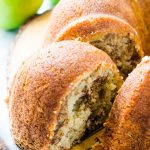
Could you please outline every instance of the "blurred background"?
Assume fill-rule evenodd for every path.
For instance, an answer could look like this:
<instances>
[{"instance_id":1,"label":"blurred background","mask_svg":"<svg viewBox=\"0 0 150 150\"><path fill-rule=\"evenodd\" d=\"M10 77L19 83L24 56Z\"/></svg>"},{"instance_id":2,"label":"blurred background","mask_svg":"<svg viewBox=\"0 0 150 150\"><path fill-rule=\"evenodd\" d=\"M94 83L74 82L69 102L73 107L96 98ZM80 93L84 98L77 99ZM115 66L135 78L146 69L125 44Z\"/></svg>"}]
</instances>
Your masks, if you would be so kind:
<instances>
[{"instance_id":1,"label":"blurred background","mask_svg":"<svg viewBox=\"0 0 150 150\"><path fill-rule=\"evenodd\" d=\"M8 112L7 106L5 102L5 100L7 96L7 87L8 89L7 78L9 73L8 64L10 53L11 50L17 34L20 27L25 23L32 17L37 13L37 14L41 14L47 10L51 9L56 5L59 0L8 0L0 0L0 92L0 139L2 139L6 144L10 150L16 150L18 149L13 142L9 129ZM4 150L2 149L0 149L0 150Z\"/></svg>"}]
</instances>

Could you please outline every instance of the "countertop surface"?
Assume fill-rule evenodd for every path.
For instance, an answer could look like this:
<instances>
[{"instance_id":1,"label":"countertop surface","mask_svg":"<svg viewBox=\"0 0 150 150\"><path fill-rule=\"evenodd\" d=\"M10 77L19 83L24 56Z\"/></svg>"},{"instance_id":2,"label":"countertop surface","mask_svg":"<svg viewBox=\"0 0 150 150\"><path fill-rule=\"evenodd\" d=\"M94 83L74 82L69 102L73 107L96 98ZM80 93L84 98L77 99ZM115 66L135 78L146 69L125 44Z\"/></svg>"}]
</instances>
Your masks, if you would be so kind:
<instances>
[{"instance_id":1,"label":"countertop surface","mask_svg":"<svg viewBox=\"0 0 150 150\"><path fill-rule=\"evenodd\" d=\"M13 42L15 39L16 35L18 31L19 30L9 31L0 30L0 92L1 90L0 95L0 137L6 144L9 150L18 150L17 146L14 143L11 137L11 135L9 127L9 117L7 105L6 106L5 100L7 96L7 91L8 87L7 80L7 76L9 72L8 67L8 62L10 54L11 48L13 46ZM50 8L50 3L49 5L48 1L44 1L44 2L42 6L38 12L39 13L41 13L46 10Z\"/></svg>"}]
</instances>

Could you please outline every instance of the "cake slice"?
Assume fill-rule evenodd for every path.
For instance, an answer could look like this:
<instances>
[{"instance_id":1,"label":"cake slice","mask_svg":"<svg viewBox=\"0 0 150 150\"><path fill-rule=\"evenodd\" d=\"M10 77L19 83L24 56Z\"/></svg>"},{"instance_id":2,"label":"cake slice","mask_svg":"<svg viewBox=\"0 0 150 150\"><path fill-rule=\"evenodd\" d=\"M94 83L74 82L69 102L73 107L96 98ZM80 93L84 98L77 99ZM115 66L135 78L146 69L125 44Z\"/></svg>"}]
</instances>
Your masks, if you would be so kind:
<instances>
[{"instance_id":1,"label":"cake slice","mask_svg":"<svg viewBox=\"0 0 150 150\"><path fill-rule=\"evenodd\" d=\"M57 150L70 149L74 145L81 142L81 140L102 127L107 118L115 96L122 82L119 72L116 66L106 53L88 44L75 41L64 41L49 45L40 51L39 51L30 58L25 61L19 69L13 81L13 83L10 89L9 100L10 123L12 135L17 145L24 149L31 150Z\"/></svg>"},{"instance_id":2,"label":"cake slice","mask_svg":"<svg viewBox=\"0 0 150 150\"><path fill-rule=\"evenodd\" d=\"M150 148L150 57L145 57L142 61L136 68L128 77L119 91L119 93L115 100L108 120L105 125L105 130L102 135L98 138L97 139L97 143L93 148L93 150L149 150Z\"/></svg>"}]
</instances>

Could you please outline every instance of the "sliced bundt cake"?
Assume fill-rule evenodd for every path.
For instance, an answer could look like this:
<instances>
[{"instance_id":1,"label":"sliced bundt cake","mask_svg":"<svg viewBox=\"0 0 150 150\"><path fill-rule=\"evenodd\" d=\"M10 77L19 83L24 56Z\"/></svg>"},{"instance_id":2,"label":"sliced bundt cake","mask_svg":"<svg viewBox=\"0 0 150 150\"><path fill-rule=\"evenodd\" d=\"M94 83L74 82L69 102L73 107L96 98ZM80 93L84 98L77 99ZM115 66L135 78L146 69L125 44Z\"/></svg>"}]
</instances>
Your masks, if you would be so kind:
<instances>
[{"instance_id":1,"label":"sliced bundt cake","mask_svg":"<svg viewBox=\"0 0 150 150\"><path fill-rule=\"evenodd\" d=\"M111 107L114 98L122 82L122 81L116 66L107 54L100 50L88 44L75 41L65 41L59 42L46 47L24 62L17 73L10 89L9 104L10 120L12 135L17 145L24 149L40 150L57 149L69 149L75 144L80 142L83 137L87 136L96 130L101 128L107 117Z\"/></svg>"},{"instance_id":2,"label":"sliced bundt cake","mask_svg":"<svg viewBox=\"0 0 150 150\"><path fill-rule=\"evenodd\" d=\"M50 18L48 33L47 31L46 36L45 44L50 43L55 41L70 40L77 40L89 43L106 52L112 59L117 65L122 74L125 76L132 70L141 59L143 55L143 51L142 44L144 48L145 43L144 42L145 28L143 20L142 21L141 16L134 12L133 6L130 0L97 0L82 0L78 1L72 0L62 0L56 7L53 12Z\"/></svg>"}]
</instances>

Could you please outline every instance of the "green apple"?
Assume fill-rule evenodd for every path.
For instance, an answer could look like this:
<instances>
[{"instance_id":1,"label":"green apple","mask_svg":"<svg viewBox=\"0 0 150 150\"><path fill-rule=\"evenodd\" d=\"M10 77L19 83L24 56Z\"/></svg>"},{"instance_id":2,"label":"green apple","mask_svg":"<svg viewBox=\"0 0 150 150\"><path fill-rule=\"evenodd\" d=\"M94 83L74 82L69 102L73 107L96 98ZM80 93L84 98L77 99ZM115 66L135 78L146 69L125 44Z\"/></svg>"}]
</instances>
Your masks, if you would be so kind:
<instances>
[{"instance_id":1,"label":"green apple","mask_svg":"<svg viewBox=\"0 0 150 150\"><path fill-rule=\"evenodd\" d=\"M60 0L50 0L52 6L55 6L59 1Z\"/></svg>"},{"instance_id":2,"label":"green apple","mask_svg":"<svg viewBox=\"0 0 150 150\"><path fill-rule=\"evenodd\" d=\"M0 0L0 28L7 29L13 29L17 28L24 23L27 19L35 14L41 5L43 1L44 0Z\"/></svg>"}]
</instances>

